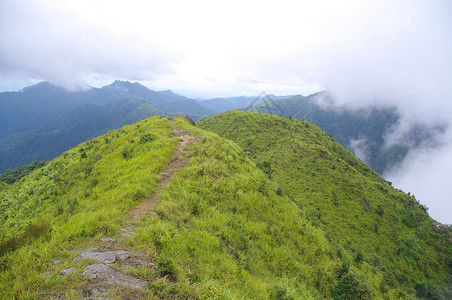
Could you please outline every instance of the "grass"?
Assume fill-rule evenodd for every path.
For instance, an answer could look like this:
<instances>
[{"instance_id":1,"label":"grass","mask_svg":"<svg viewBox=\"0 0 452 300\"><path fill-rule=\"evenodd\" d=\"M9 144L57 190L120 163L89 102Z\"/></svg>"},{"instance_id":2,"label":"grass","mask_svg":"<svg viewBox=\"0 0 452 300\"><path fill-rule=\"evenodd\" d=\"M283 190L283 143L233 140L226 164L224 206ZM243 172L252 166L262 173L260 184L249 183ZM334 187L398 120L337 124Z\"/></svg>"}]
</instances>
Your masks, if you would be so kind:
<instances>
[{"instance_id":1,"label":"grass","mask_svg":"<svg viewBox=\"0 0 452 300\"><path fill-rule=\"evenodd\" d=\"M452 257L451 237L450 233L440 234L433 229L431 224L434 220L429 217L425 207L419 204L414 197L396 189L360 161L350 152L335 142L330 136L306 121L263 114L239 112L235 111L221 114L204 120L198 123L199 127L212 131L239 144L253 161L270 177L277 181L285 195L289 196L301 208L305 218L325 231L330 241L340 245L350 252L356 265L369 264L384 278L389 278L390 285L368 274L368 282L375 294L385 295L391 298L406 288L409 293L418 295L425 294L425 283L433 298L450 293L447 289L450 285L451 271L449 263Z\"/></svg>"},{"instance_id":2,"label":"grass","mask_svg":"<svg viewBox=\"0 0 452 300\"><path fill-rule=\"evenodd\" d=\"M328 294L327 288L334 279L332 275L335 269L340 263L333 246L329 244L322 232L312 227L306 220L301 217L297 208L287 197L276 195L277 185L269 180L251 161L242 154L240 148L205 131L200 143L194 146L190 166L174 177L166 191L162 193L159 203L157 218L146 221L135 242L155 252L164 276L168 279L154 296L163 297L180 297L193 296L201 298L210 297L233 299L244 297L258 299L270 294L276 286L295 296L314 299ZM312 281L317 281L325 289L325 293L312 287ZM333 259L325 260L318 253L331 253ZM302 245L304 256L294 255L300 251ZM321 278L316 277L322 272Z\"/></svg>"},{"instance_id":3,"label":"grass","mask_svg":"<svg viewBox=\"0 0 452 300\"><path fill-rule=\"evenodd\" d=\"M22 179L0 194L0 225L2 229L0 233L1 267L0 286L6 297L30 298L41 297L49 287L41 279L39 274L52 267L52 258L68 256L67 251L77 245L89 242L99 236L113 234L119 229L124 213L153 191L159 178L158 172L166 168L178 139L171 136L173 132L172 126L167 119L153 118L110 132L106 135L87 142L75 147L56 159ZM141 136L157 135L156 139L139 143ZM128 147L129 156L125 159L121 153L124 146Z\"/></svg>"},{"instance_id":4,"label":"grass","mask_svg":"<svg viewBox=\"0 0 452 300\"><path fill-rule=\"evenodd\" d=\"M191 146L190 165L175 174L169 184L158 194L156 213L140 222L135 236L120 241L128 249L144 253L146 259L157 264L159 268L145 270L133 269L129 272L149 281L147 292L150 299L242 299L270 299L369 298L410 299L420 289L427 293L436 291L438 278L444 278L442 259L448 259L448 247L430 243L435 233L417 225L409 227L419 216L416 201L408 201L405 194L394 190L382 179L314 126L300 121L290 124L284 119L247 118L254 114L232 113L203 121L202 127L210 126L213 132L225 125L237 139L237 144L212 133L193 126L184 118L171 119L154 117L110 132L103 136L77 146L0 192L0 296L6 299L34 299L51 298L61 291L74 300L82 296L80 290L88 281L79 274L90 261L72 262L77 250L98 246L103 235L116 238L129 210L155 192L160 172L165 170L179 140L174 134L174 128L196 135L198 142ZM429 275L432 279L414 290L412 280ZM58 276L58 271L76 265L77 271L67 277ZM437 274L431 274L431 257L436 257ZM367 237L371 230L390 236L370 242L378 236L375 232ZM299 136L280 130L288 126L290 132L299 130L303 135ZM387 258L383 257L384 251L398 253ZM406 277L404 287L399 276L403 273ZM63 263L55 266L53 259L61 259ZM295 146L282 136L297 141ZM297 152L299 161L288 154ZM330 214L333 210L338 214L335 220ZM385 225L386 221L394 222L393 226ZM128 291L113 291L117 295Z\"/></svg>"}]
</instances>

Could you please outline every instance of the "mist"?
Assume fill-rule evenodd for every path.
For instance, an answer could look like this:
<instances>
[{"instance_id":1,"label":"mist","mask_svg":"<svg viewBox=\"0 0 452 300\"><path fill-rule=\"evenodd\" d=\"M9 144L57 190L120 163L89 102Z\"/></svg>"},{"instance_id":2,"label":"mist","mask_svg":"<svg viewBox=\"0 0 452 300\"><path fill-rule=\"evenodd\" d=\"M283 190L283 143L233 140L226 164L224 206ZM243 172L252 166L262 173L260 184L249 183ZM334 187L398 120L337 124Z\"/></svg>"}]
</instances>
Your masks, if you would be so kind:
<instances>
[{"instance_id":1,"label":"mist","mask_svg":"<svg viewBox=\"0 0 452 300\"><path fill-rule=\"evenodd\" d=\"M183 95L199 98L246 95L257 96L264 92L277 95L298 94L305 95L327 89L337 100L337 105L358 108L369 105L396 106L402 117L399 128L394 128L387 136L387 144L403 135L396 135L416 123L431 127L442 126L429 144L414 148L398 168L385 175L397 187L415 194L418 200L429 207L432 217L444 223L452 223L451 202L446 191L448 175L447 170L452 168L451 116L452 110L452 33L452 3L446 0L430 1L411 0L389 1L271 1L181 1L149 2L134 0L123 2L100 0L87 1L20 0L0 2L0 87L2 91L19 89L33 82L46 80L70 90L84 89L88 86L102 86L116 79L138 81L155 90L171 89ZM353 142L361 157L365 158L365 142L357 140Z\"/></svg>"}]
</instances>

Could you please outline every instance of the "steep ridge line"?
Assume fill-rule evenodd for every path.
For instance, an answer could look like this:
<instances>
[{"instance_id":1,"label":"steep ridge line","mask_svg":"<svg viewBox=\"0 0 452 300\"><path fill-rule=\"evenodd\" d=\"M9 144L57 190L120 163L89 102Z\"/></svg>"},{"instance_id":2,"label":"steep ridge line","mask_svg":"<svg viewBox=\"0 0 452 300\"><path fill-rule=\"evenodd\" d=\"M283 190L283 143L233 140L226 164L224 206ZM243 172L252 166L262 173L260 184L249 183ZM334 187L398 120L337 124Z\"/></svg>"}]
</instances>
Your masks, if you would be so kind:
<instances>
[{"instance_id":1,"label":"steep ridge line","mask_svg":"<svg viewBox=\"0 0 452 300\"><path fill-rule=\"evenodd\" d=\"M175 136L180 138L181 140L177 145L170 161L166 169L158 174L162 177L158 182L156 189L150 197L133 208L127 215L125 219L126 221L139 222L144 215L151 215L155 213L155 206L158 199L158 196L163 189L167 186L176 172L188 166L191 150L189 146L197 142L198 138L182 130L174 128Z\"/></svg>"}]
</instances>

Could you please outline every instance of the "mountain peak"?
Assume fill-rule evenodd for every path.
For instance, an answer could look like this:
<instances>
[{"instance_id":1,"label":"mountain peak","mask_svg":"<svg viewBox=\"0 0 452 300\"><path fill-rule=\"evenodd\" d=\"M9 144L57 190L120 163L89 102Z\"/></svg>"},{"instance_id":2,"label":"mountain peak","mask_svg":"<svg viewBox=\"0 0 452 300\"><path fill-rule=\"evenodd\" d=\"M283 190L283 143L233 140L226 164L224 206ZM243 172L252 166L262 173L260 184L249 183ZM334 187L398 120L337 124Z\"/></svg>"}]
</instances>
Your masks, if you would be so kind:
<instances>
[{"instance_id":1,"label":"mountain peak","mask_svg":"<svg viewBox=\"0 0 452 300\"><path fill-rule=\"evenodd\" d=\"M124 87L131 86L132 84L131 82L127 81L116 80L109 86L116 87Z\"/></svg>"},{"instance_id":2,"label":"mountain peak","mask_svg":"<svg viewBox=\"0 0 452 300\"><path fill-rule=\"evenodd\" d=\"M134 83L127 81L116 80L111 84L110 85L103 87L105 88L121 90L125 92L135 92L139 91L150 90L149 89L138 82L134 82Z\"/></svg>"}]
</instances>

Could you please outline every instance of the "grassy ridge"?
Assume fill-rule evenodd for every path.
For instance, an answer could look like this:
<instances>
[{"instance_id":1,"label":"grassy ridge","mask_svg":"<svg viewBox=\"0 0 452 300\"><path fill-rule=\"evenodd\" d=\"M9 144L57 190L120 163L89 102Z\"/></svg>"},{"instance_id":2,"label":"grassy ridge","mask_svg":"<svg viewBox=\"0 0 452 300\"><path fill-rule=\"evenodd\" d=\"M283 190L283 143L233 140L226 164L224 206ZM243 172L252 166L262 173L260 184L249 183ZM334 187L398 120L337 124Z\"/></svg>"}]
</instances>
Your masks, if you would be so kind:
<instances>
[{"instance_id":1,"label":"grassy ridge","mask_svg":"<svg viewBox=\"0 0 452 300\"><path fill-rule=\"evenodd\" d=\"M92 247L103 236L117 237L120 225L127 211L154 191L159 171L164 170L178 140L172 136L174 127L198 136L200 140L193 148L190 166L174 176L167 188L159 195L158 213L142 222L136 236L127 240L127 247L141 251L158 264L158 271L148 270L138 274L149 281L150 298L192 298L317 299L348 291L343 278L364 295L372 293L366 282L383 280L379 274L373 274L371 265L366 264L356 265L351 253L327 239L325 233L304 216L299 207L261 170L245 155L240 147L215 135L192 126L183 119L151 118L79 145L17 182L1 193L1 244L3 253L0 259L0 288L3 298L22 298L26 299L49 298L61 291L66 291L69 298L80 296L74 288L82 286L86 280L79 274L87 262L78 262L75 274L66 277L58 276L58 270L69 267L73 253L69 250ZM66 263L54 266L53 259L64 259ZM152 141L141 143L149 134L154 135ZM349 267L356 274L351 277Z\"/></svg>"},{"instance_id":2,"label":"grassy ridge","mask_svg":"<svg viewBox=\"0 0 452 300\"><path fill-rule=\"evenodd\" d=\"M260 299L279 295L307 299L316 299L330 294L330 287L335 281L335 271L340 269L342 262L335 247L327 241L323 232L315 228L300 215L298 208L287 196L277 194L278 186L272 182L244 155L239 147L207 132L201 132L203 138L193 149L191 165L174 177L167 190L161 195L156 218L147 220L134 243L156 252L157 262L165 267L165 274L178 282L170 285L166 280L153 282L151 288L155 296L161 297L238 299L243 298Z\"/></svg>"},{"instance_id":3,"label":"grassy ridge","mask_svg":"<svg viewBox=\"0 0 452 300\"><path fill-rule=\"evenodd\" d=\"M173 132L171 124L165 119L153 118L110 132L106 135L84 143L66 152L61 156L17 182L0 194L0 249L3 255L0 259L0 290L6 294L4 298L16 297L35 299L42 296L62 281L57 275L44 281L39 275L52 267L52 259L59 257L68 257L68 249L104 235L118 230L124 213L132 206L152 192L158 179L158 172L166 167L178 139L170 137ZM152 134L157 137L153 142L139 143L141 135Z\"/></svg>"},{"instance_id":4,"label":"grassy ridge","mask_svg":"<svg viewBox=\"0 0 452 300\"><path fill-rule=\"evenodd\" d=\"M343 299L396 298L411 299L415 291L408 285L402 286L383 258L378 266L369 259L361 241L364 237L351 230L357 240L350 244L347 239L329 230L327 214L314 206L314 201L321 202L323 197L312 194L312 204L302 202L279 178L281 171L270 158L278 156L270 145L279 145L281 129L287 126L302 129L304 154L313 165L305 169L310 179L305 176L303 190L321 191L321 184L311 179L325 177L326 170L345 167L356 185L373 183L388 187L384 180L357 161L351 153L340 147L325 160L325 145L338 145L315 126L299 121L289 126L288 120L270 116L255 121L262 127L253 128L249 113L231 113L218 117L229 121L235 136L250 137L249 130L271 128L267 140L256 131L256 140L244 147L191 125L183 118L171 119L154 117L109 133L74 148L0 192L0 284L1 298L39 299L51 298L63 290L69 298L80 298L79 288L87 282L80 274L88 261L73 262L73 249L84 249L96 246L101 237L106 236L121 239L120 230L129 210L156 190L159 172L165 170L179 140L174 134L174 129L182 130L198 137L198 142L192 146L190 165L174 175L170 183L159 195L157 213L139 222L136 236L122 240L124 247L144 253L147 260L157 263L159 268L129 271L147 280L150 299L198 299L205 298L228 299L315 299L324 298ZM58 271L75 265L78 270L69 276L58 276ZM336 190L339 206L352 205ZM438 274L443 277L442 263L438 257ZM410 249L405 249L402 256L411 257ZM63 260L62 265L53 265L53 259ZM259 159L259 151L254 149L261 149L266 159ZM320 165L311 161L314 155L321 161ZM416 234L420 249L425 244ZM385 210L382 218L393 215ZM340 164L332 164L333 158L339 159ZM295 164L290 159L283 164ZM289 173L289 179L299 173ZM295 189L302 183L294 182ZM246 125L234 128L236 123ZM353 184L346 179L343 184ZM282 154L285 148L277 148ZM332 193L326 184L326 191ZM312 139L318 142L311 145Z\"/></svg>"},{"instance_id":5,"label":"grassy ridge","mask_svg":"<svg viewBox=\"0 0 452 300\"><path fill-rule=\"evenodd\" d=\"M350 152L338 144L329 136L316 126L304 121L270 115L240 112L224 113L199 122L197 126L210 130L239 144L268 175L278 181L285 193L302 207L304 216L325 230L330 240L342 245L354 254L354 261L359 265L365 262L377 269L384 279L376 287L383 294L388 294L391 289L397 289L404 286L419 297L434 298L448 297L450 293L451 265L452 252L450 232L442 234L434 230L431 224L434 220L429 217L424 206L418 204L414 197L396 190L387 182L362 163Z\"/></svg>"}]
</instances>

